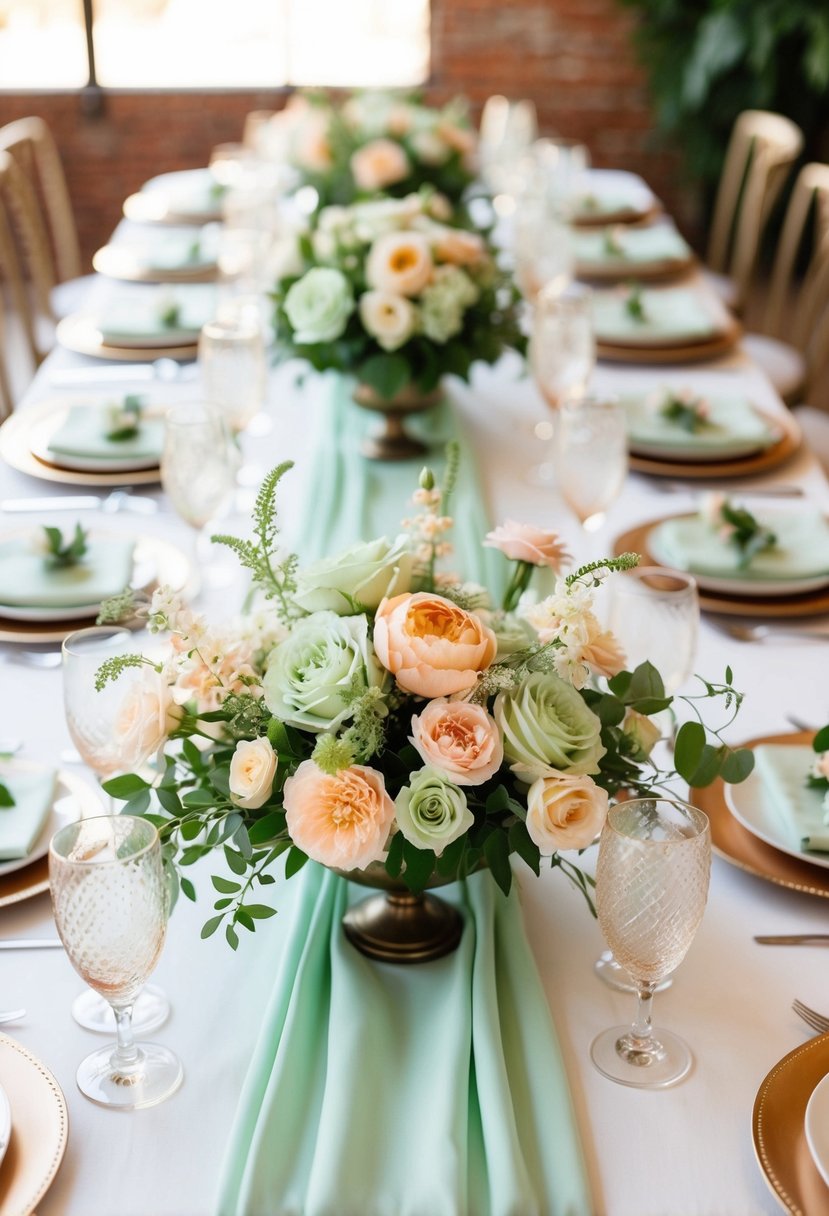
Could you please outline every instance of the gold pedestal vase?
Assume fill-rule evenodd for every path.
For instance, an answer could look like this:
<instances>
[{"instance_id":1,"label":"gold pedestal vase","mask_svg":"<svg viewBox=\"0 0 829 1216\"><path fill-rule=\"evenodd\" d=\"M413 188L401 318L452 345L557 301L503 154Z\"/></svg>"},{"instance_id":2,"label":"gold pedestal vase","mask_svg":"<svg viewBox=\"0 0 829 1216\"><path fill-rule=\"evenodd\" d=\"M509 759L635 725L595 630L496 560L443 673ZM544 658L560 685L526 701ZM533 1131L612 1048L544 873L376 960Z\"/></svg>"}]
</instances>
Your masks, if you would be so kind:
<instances>
[{"instance_id":1,"label":"gold pedestal vase","mask_svg":"<svg viewBox=\"0 0 829 1216\"><path fill-rule=\"evenodd\" d=\"M443 957L456 949L460 942L463 929L463 919L457 908L427 891L415 895L399 880L390 877L382 864L374 863L364 870L338 871L346 880L381 891L350 907L343 920L343 929L348 940L364 955L379 961L402 964L422 963ZM430 889L446 885L454 879L433 876L428 885Z\"/></svg>"},{"instance_id":2,"label":"gold pedestal vase","mask_svg":"<svg viewBox=\"0 0 829 1216\"><path fill-rule=\"evenodd\" d=\"M443 398L443 389L439 386L426 394L414 384L407 385L390 398L384 398L368 384L358 383L352 394L353 399L359 407L383 415L383 423L364 440L361 450L366 457L373 460L396 461L411 459L425 454L429 447L408 433L404 425L405 417L431 409Z\"/></svg>"}]
</instances>

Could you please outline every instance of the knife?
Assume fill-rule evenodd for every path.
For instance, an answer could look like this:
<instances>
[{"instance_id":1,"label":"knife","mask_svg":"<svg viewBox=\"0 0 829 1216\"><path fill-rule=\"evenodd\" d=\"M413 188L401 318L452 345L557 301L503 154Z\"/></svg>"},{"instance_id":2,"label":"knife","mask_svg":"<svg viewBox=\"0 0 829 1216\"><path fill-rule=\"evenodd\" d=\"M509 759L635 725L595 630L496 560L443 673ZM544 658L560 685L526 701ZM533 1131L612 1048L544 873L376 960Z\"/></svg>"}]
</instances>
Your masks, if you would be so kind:
<instances>
[{"instance_id":1,"label":"knife","mask_svg":"<svg viewBox=\"0 0 829 1216\"><path fill-rule=\"evenodd\" d=\"M64 943L58 938L28 938L24 939L0 939L0 950L7 949L13 950L22 949L35 949L62 948Z\"/></svg>"},{"instance_id":2,"label":"knife","mask_svg":"<svg viewBox=\"0 0 829 1216\"><path fill-rule=\"evenodd\" d=\"M829 945L829 934L815 933L811 934L773 935L754 936L753 940L761 944L782 945Z\"/></svg>"},{"instance_id":3,"label":"knife","mask_svg":"<svg viewBox=\"0 0 829 1216\"><path fill-rule=\"evenodd\" d=\"M0 501L0 512L46 512L66 510L86 510L99 508L102 502L101 497L96 495L81 495L59 498L43 498L31 497L16 499L8 499Z\"/></svg>"}]
</instances>

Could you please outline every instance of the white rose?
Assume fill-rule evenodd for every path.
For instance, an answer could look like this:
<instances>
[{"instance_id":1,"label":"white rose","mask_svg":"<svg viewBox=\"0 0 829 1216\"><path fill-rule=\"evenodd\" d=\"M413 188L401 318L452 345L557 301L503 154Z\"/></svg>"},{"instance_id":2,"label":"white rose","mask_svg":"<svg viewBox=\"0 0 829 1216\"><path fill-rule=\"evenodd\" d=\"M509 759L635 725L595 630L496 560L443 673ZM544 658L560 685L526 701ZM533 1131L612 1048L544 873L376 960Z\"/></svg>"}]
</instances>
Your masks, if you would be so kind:
<instances>
[{"instance_id":1,"label":"white rose","mask_svg":"<svg viewBox=\"0 0 829 1216\"><path fill-rule=\"evenodd\" d=\"M184 710L174 702L171 689L166 680L157 672L145 667L137 681L132 684L122 701L115 715L113 736L114 742L112 771L131 771L139 767L158 750L181 721Z\"/></svg>"},{"instance_id":2,"label":"white rose","mask_svg":"<svg viewBox=\"0 0 829 1216\"><path fill-rule=\"evenodd\" d=\"M391 545L385 537L352 546L335 557L321 559L303 568L300 573L298 590L294 598L298 604L308 612L331 611L341 615L351 615L354 611L353 600L373 612L384 598L402 594L410 590L414 560L407 537L400 535Z\"/></svg>"},{"instance_id":3,"label":"white rose","mask_svg":"<svg viewBox=\"0 0 829 1216\"><path fill-rule=\"evenodd\" d=\"M294 331L294 341L300 345L332 341L341 336L355 306L349 282L339 270L316 266L294 283L286 295L284 304L285 312Z\"/></svg>"},{"instance_id":4,"label":"white rose","mask_svg":"<svg viewBox=\"0 0 829 1216\"><path fill-rule=\"evenodd\" d=\"M408 299L392 292L373 290L363 294L359 301L359 310L360 318L366 330L384 350L394 351L404 344L415 331L417 318L416 309Z\"/></svg>"},{"instance_id":5,"label":"white rose","mask_svg":"<svg viewBox=\"0 0 829 1216\"><path fill-rule=\"evenodd\" d=\"M433 263L428 240L423 234L412 232L391 232L377 238L370 250L366 262L366 279L369 286L378 290L409 296L417 296L431 280L433 272Z\"/></svg>"},{"instance_id":6,"label":"white rose","mask_svg":"<svg viewBox=\"0 0 829 1216\"><path fill-rule=\"evenodd\" d=\"M607 816L608 794L586 775L555 775L538 778L530 788L527 797L528 809L526 824L529 835L543 856L550 856L559 850L582 849L590 845L601 830Z\"/></svg>"},{"instance_id":7,"label":"white rose","mask_svg":"<svg viewBox=\"0 0 829 1216\"><path fill-rule=\"evenodd\" d=\"M277 756L268 739L262 737L249 741L243 740L238 742L230 764L229 783L231 801L241 808L254 810L259 808L270 798L277 765Z\"/></svg>"}]
</instances>

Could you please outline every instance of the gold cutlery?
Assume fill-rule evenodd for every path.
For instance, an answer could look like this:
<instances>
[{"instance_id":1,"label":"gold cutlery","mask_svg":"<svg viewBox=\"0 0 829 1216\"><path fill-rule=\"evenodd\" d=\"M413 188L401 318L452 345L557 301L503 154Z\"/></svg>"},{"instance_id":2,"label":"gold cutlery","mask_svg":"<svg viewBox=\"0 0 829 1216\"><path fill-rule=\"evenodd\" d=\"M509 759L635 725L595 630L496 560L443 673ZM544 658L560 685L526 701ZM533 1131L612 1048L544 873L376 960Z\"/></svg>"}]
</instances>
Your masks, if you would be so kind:
<instances>
[{"instance_id":1,"label":"gold cutlery","mask_svg":"<svg viewBox=\"0 0 829 1216\"><path fill-rule=\"evenodd\" d=\"M829 945L829 934L813 933L809 934L773 935L756 935L753 940L760 944L783 945Z\"/></svg>"},{"instance_id":2,"label":"gold cutlery","mask_svg":"<svg viewBox=\"0 0 829 1216\"><path fill-rule=\"evenodd\" d=\"M829 1018L812 1009L797 999L795 999L792 1005L792 1010L800 1017L813 1029L819 1033L826 1033L829 1029Z\"/></svg>"}]
</instances>

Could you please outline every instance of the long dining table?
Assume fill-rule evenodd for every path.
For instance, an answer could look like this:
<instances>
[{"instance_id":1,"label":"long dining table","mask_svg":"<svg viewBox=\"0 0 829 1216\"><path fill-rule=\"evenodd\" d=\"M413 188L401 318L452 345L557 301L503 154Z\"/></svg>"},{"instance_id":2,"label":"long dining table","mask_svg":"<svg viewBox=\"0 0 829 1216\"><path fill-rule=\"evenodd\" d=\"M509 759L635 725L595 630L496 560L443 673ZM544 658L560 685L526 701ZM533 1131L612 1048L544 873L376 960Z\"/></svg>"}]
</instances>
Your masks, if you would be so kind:
<instances>
[{"instance_id":1,"label":"long dining table","mask_svg":"<svg viewBox=\"0 0 829 1216\"><path fill-rule=\"evenodd\" d=\"M655 1020L681 1033L693 1048L692 1074L673 1090L640 1091L613 1084L593 1069L587 1050L596 1033L633 1015L633 998L602 985L592 967L604 944L597 924L558 871L544 871L539 879L517 866L523 914L564 1058L587 1162L596 1216L759 1216L779 1210L755 1159L750 1121L755 1094L767 1071L810 1033L790 1009L794 996L829 1012L829 967L819 949L775 948L754 944L754 933L826 931L828 906L822 899L772 885L715 856L707 911L696 939L671 988L656 998ZM198 932L209 911L208 868L196 867L199 902L178 901L154 980L169 994L173 1016L152 1037L171 1046L184 1062L185 1080L179 1092L162 1106L125 1115L102 1110L81 1096L73 1079L77 1064L100 1040L71 1020L70 1007L81 983L61 950L0 952L2 1004L26 1005L26 1019L9 1031L53 1071L67 1098L71 1133L62 1169L38 1209L40 1216L205 1216L215 1211L219 1173L239 1094L291 921L292 883L280 880L275 888L279 912L231 952L220 935L201 942ZM561 529L577 553L583 537L555 489L532 486L526 471L544 455L531 423L544 417L545 405L517 356L507 356L494 368L476 368L470 385L449 381L450 396L478 468L492 522L508 517ZM789 730L788 713L818 727L829 719L828 638L737 642L703 616L696 669L718 679L729 664L746 699L730 741ZM262 470L289 458L297 465L281 489L281 513L288 538L302 534L297 504L305 500L310 458L317 440L325 376L297 380L297 365L288 363L270 372L265 413L271 430L242 438L245 459ZM51 764L71 744L64 719L60 669L37 670L15 662L13 645L0 646L0 736L23 739L22 757ZM664 368L599 364L592 385L598 393L647 390L669 382L702 393L741 393L772 415L785 409L758 367L739 350L715 363ZM684 485L667 491L657 480L632 472L601 533L590 541L594 552L636 523L693 508L699 491ZM157 486L139 488L159 505L155 514L83 512L86 526L158 535L190 552L193 538ZM815 458L804 447L785 467L749 481L751 487L796 484L810 504L829 511L829 486ZM49 896L41 895L0 911L0 937L48 936L54 932ZM51 378L65 368L100 369L106 365L56 348L19 404L21 411L58 391ZM0 499L77 494L76 487L39 482L4 465L0 470ZM164 406L199 396L196 377L140 382L153 405ZM225 617L242 605L242 576L227 590L202 589L198 605L208 614ZM0 531L52 522L49 510L23 515L0 514Z\"/></svg>"}]
</instances>

